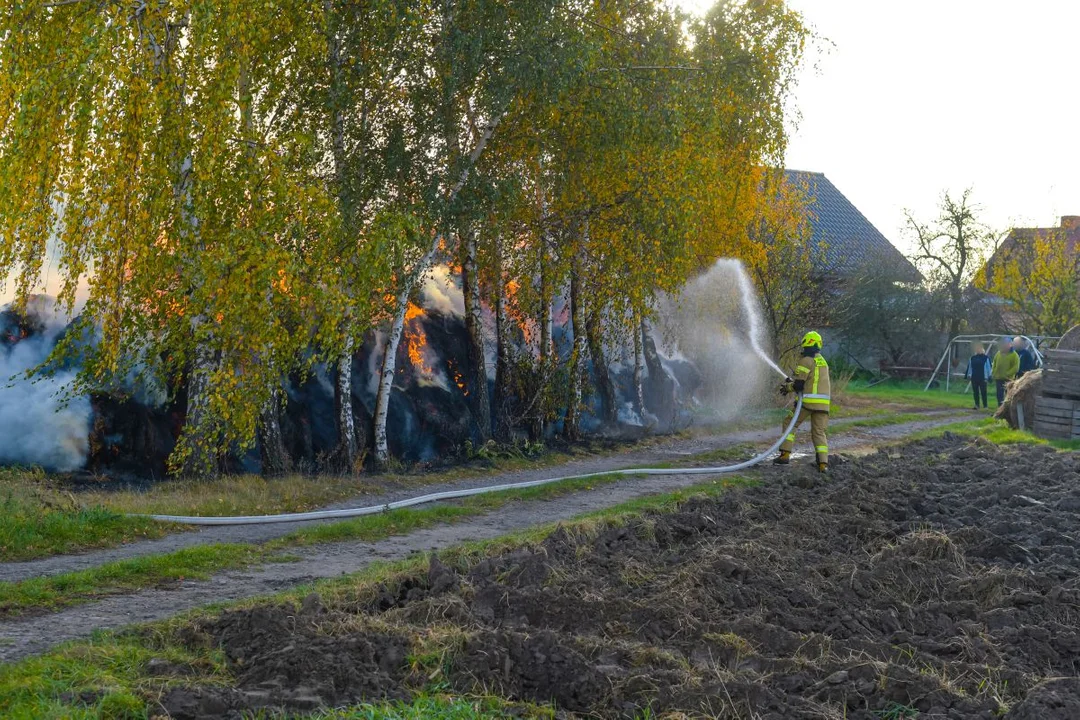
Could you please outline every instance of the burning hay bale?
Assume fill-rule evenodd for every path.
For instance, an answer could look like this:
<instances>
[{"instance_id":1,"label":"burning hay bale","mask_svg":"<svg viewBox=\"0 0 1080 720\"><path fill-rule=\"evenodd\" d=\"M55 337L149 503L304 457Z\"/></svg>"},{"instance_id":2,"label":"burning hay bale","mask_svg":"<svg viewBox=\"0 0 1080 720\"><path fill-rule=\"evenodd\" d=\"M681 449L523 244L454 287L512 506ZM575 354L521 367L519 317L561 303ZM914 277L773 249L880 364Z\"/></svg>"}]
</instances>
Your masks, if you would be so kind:
<instances>
[{"instance_id":1,"label":"burning hay bale","mask_svg":"<svg viewBox=\"0 0 1080 720\"><path fill-rule=\"evenodd\" d=\"M1021 430L1030 428L1035 418L1035 405L1036 399L1041 393L1043 374L1041 369L1027 372L1017 380L1008 383L1005 401L995 412L994 417L1006 420L1011 428Z\"/></svg>"}]
</instances>

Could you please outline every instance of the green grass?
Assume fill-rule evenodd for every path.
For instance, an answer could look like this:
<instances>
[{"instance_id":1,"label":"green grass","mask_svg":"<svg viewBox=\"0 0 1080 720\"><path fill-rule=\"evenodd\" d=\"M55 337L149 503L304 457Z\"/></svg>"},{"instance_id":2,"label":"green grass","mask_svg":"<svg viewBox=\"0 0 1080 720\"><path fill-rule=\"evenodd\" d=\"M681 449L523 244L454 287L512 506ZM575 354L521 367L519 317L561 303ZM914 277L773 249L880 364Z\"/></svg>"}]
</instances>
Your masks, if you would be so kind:
<instances>
[{"instance_id":1,"label":"green grass","mask_svg":"<svg viewBox=\"0 0 1080 720\"><path fill-rule=\"evenodd\" d=\"M112 547L136 540L161 537L190 527L165 524L146 519L126 516L130 513L218 516L302 512L360 496L382 492L388 487L417 487L469 477L481 477L499 472L555 466L574 458L603 456L627 448L627 443L601 441L564 448L546 448L536 445L480 448L458 466L436 470L352 476L290 476L268 479L253 475L224 476L210 481L172 480L156 484L149 490L93 490L71 493L39 470L0 469L0 562L26 560L99 548ZM636 444L637 448L647 446L658 438L648 438Z\"/></svg>"},{"instance_id":2,"label":"green grass","mask_svg":"<svg viewBox=\"0 0 1080 720\"><path fill-rule=\"evenodd\" d=\"M692 497L717 497L733 487L751 486L759 482L753 479L734 475L723 479L708 481L667 493L636 498L610 507L582 515L582 519L623 521L653 512L667 513L673 511Z\"/></svg>"},{"instance_id":3,"label":"green grass","mask_svg":"<svg viewBox=\"0 0 1080 720\"><path fill-rule=\"evenodd\" d=\"M434 695L422 694L408 703L399 702L391 704L367 704L351 708L334 710L313 715L285 716L289 718L313 720L480 720L512 717L541 719L556 718L554 709L538 706L513 703L495 697L475 698L464 698L438 694Z\"/></svg>"},{"instance_id":4,"label":"green grass","mask_svg":"<svg viewBox=\"0 0 1080 720\"><path fill-rule=\"evenodd\" d=\"M375 592L379 584L424 574L429 560L422 555L399 561L374 564L359 573L295 588L270 598L255 598L212 608L199 609L171 619L143 626L137 631L101 631L90 641L69 643L44 655L0 666L0 717L22 720L43 720L137 717L147 717L148 703L168 685L169 679L147 677L142 670L150 659L158 658L193 668L194 674L184 682L227 684L230 680L219 653L209 649L191 650L175 645L177 631L198 618L211 618L224 607L247 607L268 601L296 603L313 590L320 592L328 604L355 598L362 592ZM321 716L343 720L355 718L430 718L450 720L507 716L499 700L490 698L456 698L422 694L411 704L361 706ZM704 483L678 492L638 499L560 524L569 532L593 537L608 527L629 522L648 511L670 511L693 495L714 496L748 481L740 477ZM558 525L550 523L489 541L466 543L439 552L445 562L461 568L489 556L539 542ZM525 711L524 717L552 718L548 708L514 705L515 711ZM77 699L81 692L91 701L83 705ZM132 714L110 714L109 707Z\"/></svg>"},{"instance_id":5,"label":"green grass","mask_svg":"<svg viewBox=\"0 0 1080 720\"><path fill-rule=\"evenodd\" d=\"M973 402L971 394L965 391L963 383L956 384L947 392L943 389L923 390L924 385L910 381L887 381L869 388L866 383L853 381L847 385L842 394L855 401L853 405L868 401L906 406L919 409L938 408L970 408Z\"/></svg>"},{"instance_id":6,"label":"green grass","mask_svg":"<svg viewBox=\"0 0 1080 720\"><path fill-rule=\"evenodd\" d=\"M119 512L101 507L82 507L74 496L58 489L42 472L8 468L0 470L0 561L18 561L94 548L107 547L139 539L157 538L174 531L176 527L143 518L128 517Z\"/></svg>"},{"instance_id":7,"label":"green grass","mask_svg":"<svg viewBox=\"0 0 1080 720\"><path fill-rule=\"evenodd\" d=\"M406 508L300 529L262 545L236 543L199 546L163 554L112 562L81 571L0 584L0 617L16 616L30 612L50 612L85 603L107 596L127 593L188 579L203 579L215 573L267 562L288 560L282 553L292 547L352 540L373 541L437 525L455 522L500 508L513 501L528 501L556 497L615 481L621 476L605 475L581 480L568 480L547 485L499 492L466 498L455 504L439 504L426 507Z\"/></svg>"},{"instance_id":8,"label":"green grass","mask_svg":"<svg viewBox=\"0 0 1080 720\"><path fill-rule=\"evenodd\" d=\"M830 422L830 430L838 430L854 428L876 428L909 423L924 422L930 419L923 413L890 413L882 415L847 421Z\"/></svg>"},{"instance_id":9,"label":"green grass","mask_svg":"<svg viewBox=\"0 0 1080 720\"><path fill-rule=\"evenodd\" d=\"M918 717L919 712L916 708L892 702L885 709L876 711L873 714L883 720L913 720Z\"/></svg>"},{"instance_id":10,"label":"green grass","mask_svg":"<svg viewBox=\"0 0 1080 720\"><path fill-rule=\"evenodd\" d=\"M981 418L943 425L913 434L905 440L914 440L940 437L947 432L959 435L984 438L998 445L1020 444L1047 445L1063 451L1080 451L1080 440L1049 440L1038 437L1028 431L1023 431L1010 428L1005 421L992 418Z\"/></svg>"},{"instance_id":11,"label":"green grass","mask_svg":"<svg viewBox=\"0 0 1080 720\"><path fill-rule=\"evenodd\" d=\"M151 647L133 637L102 634L93 641L65 647L43 656L31 658L15 664L0 665L0 716L12 720L97 720L101 718L147 718L147 699L165 684L142 677L142 668L155 657L196 668L203 682L224 682L228 679L223 666L209 655L196 655L171 645ZM126 715L109 709L124 708L132 711ZM81 702L77 695L87 693Z\"/></svg>"},{"instance_id":12,"label":"green grass","mask_svg":"<svg viewBox=\"0 0 1080 720\"><path fill-rule=\"evenodd\" d=\"M91 569L15 582L0 583L0 617L21 614L29 610L52 611L68 606L87 602L101 597L129 592L146 587L173 583L187 579L204 579L214 572L226 568L238 568L266 558L266 554L254 546L239 544L214 544L197 546L170 553L111 562Z\"/></svg>"},{"instance_id":13,"label":"green grass","mask_svg":"<svg viewBox=\"0 0 1080 720\"><path fill-rule=\"evenodd\" d=\"M750 443L740 443L732 446L704 452L683 457L680 461L690 460L698 464L733 463L747 459L759 451L758 447ZM673 467L675 463L653 463L652 467Z\"/></svg>"}]
</instances>

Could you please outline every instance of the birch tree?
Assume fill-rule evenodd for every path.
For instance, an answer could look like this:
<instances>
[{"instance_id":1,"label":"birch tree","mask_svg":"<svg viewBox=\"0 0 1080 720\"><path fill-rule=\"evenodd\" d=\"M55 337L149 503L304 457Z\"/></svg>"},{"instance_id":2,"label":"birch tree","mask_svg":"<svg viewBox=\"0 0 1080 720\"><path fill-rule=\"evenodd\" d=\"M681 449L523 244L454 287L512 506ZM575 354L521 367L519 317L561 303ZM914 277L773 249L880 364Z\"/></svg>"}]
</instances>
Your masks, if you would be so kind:
<instances>
[{"instance_id":1,"label":"birch tree","mask_svg":"<svg viewBox=\"0 0 1080 720\"><path fill-rule=\"evenodd\" d=\"M448 1L431 3L427 18L427 53L422 72L416 75L410 91L415 142L429 150L426 157L430 170L423 192L426 218L431 222L430 240L415 261L401 270L381 368L374 418L375 458L380 465L389 459L386 425L397 354L411 293L443 249L457 237L453 221L467 182L507 116L513 116L515 107L530 97L545 94L569 69L558 62L564 58L552 52L572 29L566 22L564 7L548 0L485 0L469 3Z\"/></svg>"},{"instance_id":2,"label":"birch tree","mask_svg":"<svg viewBox=\"0 0 1080 720\"><path fill-rule=\"evenodd\" d=\"M306 176L311 138L285 130L297 58L303 54L296 29L310 20L304 3L283 4L271 18L242 2L222 3L211 12L196 12L190 3L75 2L14 6L0 18L0 165L7 179L0 193L0 272L15 274L18 297L25 299L38 283L50 238L61 283L60 302L73 309L81 280L90 284L81 320L101 335L80 371L83 388L110 383L134 370L138 358L164 358L157 370L166 375L186 374L188 417L172 466L191 475L212 471L217 453L232 444L251 445L265 399L308 338L287 331L269 307L301 304L297 247L309 245L326 206L321 187ZM251 101L243 113L239 89L245 84ZM73 352L72 341L60 345L58 352Z\"/></svg>"}]
</instances>

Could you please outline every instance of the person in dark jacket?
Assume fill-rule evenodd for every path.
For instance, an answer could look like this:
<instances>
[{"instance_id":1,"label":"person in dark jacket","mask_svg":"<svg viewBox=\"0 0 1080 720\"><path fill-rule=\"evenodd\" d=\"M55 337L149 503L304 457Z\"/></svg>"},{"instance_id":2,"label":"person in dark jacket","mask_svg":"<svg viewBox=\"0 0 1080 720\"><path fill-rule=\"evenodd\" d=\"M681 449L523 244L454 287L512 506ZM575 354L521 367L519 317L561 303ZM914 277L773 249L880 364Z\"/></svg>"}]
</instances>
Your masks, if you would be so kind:
<instances>
[{"instance_id":1,"label":"person in dark jacket","mask_svg":"<svg viewBox=\"0 0 1080 720\"><path fill-rule=\"evenodd\" d=\"M987 386L990 373L990 359L980 343L975 343L972 348L973 353L969 360L965 374L965 379L970 379L974 400L974 409L978 411L981 396L982 408L987 408Z\"/></svg>"},{"instance_id":2,"label":"person in dark jacket","mask_svg":"<svg viewBox=\"0 0 1080 720\"><path fill-rule=\"evenodd\" d=\"M1013 345L1019 357L1019 369L1016 377L1018 378L1027 372L1034 369L1036 365L1034 353L1030 349L1028 341L1022 337L1017 337L1013 339Z\"/></svg>"}]
</instances>

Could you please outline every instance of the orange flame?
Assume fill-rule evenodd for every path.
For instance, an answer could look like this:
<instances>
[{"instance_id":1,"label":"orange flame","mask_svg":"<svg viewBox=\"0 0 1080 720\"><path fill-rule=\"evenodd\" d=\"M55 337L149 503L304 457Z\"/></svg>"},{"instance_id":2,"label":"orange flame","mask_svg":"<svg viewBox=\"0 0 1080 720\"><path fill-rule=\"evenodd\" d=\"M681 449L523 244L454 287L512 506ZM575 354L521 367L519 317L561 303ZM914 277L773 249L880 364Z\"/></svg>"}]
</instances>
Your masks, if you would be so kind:
<instances>
[{"instance_id":1,"label":"orange flame","mask_svg":"<svg viewBox=\"0 0 1080 720\"><path fill-rule=\"evenodd\" d=\"M453 380L457 387L463 391L463 395L467 397L469 394L464 376L456 366L452 360L448 361L448 366L452 374Z\"/></svg>"},{"instance_id":2,"label":"orange flame","mask_svg":"<svg viewBox=\"0 0 1080 720\"><path fill-rule=\"evenodd\" d=\"M424 349L427 345L427 337L419 322L413 322L419 317L423 316L424 312L422 308L410 302L407 308L405 316L406 325L404 332L406 343L407 353L413 366L421 376L428 378L432 377L434 373L433 369L427 365L424 356Z\"/></svg>"},{"instance_id":3,"label":"orange flame","mask_svg":"<svg viewBox=\"0 0 1080 720\"><path fill-rule=\"evenodd\" d=\"M537 333L534 321L523 313L518 305L517 298L520 287L520 283L515 280L510 280L505 284L506 297L507 301L506 306L506 311L511 320L517 324L522 333L523 338L526 343L531 345L533 343Z\"/></svg>"}]
</instances>

